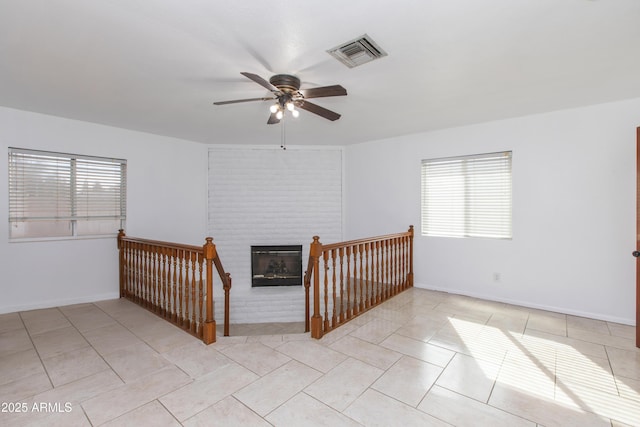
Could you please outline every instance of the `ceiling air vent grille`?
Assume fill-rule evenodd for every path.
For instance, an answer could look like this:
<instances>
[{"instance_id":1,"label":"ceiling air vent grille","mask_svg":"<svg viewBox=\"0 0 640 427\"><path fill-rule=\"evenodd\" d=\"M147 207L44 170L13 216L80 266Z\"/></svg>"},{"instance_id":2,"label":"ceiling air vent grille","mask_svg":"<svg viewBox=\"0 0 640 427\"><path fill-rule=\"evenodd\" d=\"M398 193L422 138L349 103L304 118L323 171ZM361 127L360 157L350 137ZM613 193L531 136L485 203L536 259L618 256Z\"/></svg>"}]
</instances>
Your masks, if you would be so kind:
<instances>
[{"instance_id":1,"label":"ceiling air vent grille","mask_svg":"<svg viewBox=\"0 0 640 427\"><path fill-rule=\"evenodd\" d=\"M350 68L362 65L382 57L387 56L387 53L378 46L367 34L343 44L327 51L331 55Z\"/></svg>"}]
</instances>

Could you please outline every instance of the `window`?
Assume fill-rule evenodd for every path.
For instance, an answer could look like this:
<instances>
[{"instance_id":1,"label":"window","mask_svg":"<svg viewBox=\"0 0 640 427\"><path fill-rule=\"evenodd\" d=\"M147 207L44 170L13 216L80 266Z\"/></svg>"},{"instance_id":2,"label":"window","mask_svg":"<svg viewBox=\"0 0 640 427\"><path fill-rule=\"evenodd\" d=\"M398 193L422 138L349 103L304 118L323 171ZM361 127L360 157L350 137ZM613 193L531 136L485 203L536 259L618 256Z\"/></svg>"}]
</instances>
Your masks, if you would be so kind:
<instances>
[{"instance_id":1,"label":"window","mask_svg":"<svg viewBox=\"0 0 640 427\"><path fill-rule=\"evenodd\" d=\"M126 215L126 160L57 153L13 148L9 148L9 222L11 239L51 237L63 237L115 235L118 229L123 228Z\"/></svg>"},{"instance_id":2,"label":"window","mask_svg":"<svg viewBox=\"0 0 640 427\"><path fill-rule=\"evenodd\" d=\"M510 239L512 235L512 183L511 172L512 154L511 151L467 156L422 160L422 200L421 209L422 213L421 224L422 235L429 236L468 237L480 237Z\"/></svg>"}]
</instances>

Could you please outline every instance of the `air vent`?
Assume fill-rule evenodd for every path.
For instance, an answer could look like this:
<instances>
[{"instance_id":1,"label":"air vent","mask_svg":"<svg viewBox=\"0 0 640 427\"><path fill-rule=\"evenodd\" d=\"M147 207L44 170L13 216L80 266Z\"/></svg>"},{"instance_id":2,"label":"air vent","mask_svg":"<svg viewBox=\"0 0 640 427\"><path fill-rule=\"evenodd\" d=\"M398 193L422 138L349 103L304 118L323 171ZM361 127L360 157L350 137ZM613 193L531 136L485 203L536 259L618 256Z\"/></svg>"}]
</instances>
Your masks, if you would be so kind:
<instances>
[{"instance_id":1,"label":"air vent","mask_svg":"<svg viewBox=\"0 0 640 427\"><path fill-rule=\"evenodd\" d=\"M387 56L387 53L380 48L367 34L343 44L327 51L331 55L350 68L362 65L382 57Z\"/></svg>"}]
</instances>

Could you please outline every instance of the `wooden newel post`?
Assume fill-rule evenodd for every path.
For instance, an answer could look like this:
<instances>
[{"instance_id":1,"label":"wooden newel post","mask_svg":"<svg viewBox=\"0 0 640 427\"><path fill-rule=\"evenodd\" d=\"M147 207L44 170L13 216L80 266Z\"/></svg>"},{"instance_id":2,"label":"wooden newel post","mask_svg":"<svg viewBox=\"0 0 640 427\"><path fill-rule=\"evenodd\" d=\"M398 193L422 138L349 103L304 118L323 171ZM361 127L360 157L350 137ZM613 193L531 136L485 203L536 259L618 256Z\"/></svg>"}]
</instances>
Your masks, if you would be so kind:
<instances>
[{"instance_id":1,"label":"wooden newel post","mask_svg":"<svg viewBox=\"0 0 640 427\"><path fill-rule=\"evenodd\" d=\"M311 319L311 337L317 339L321 338L323 334L322 325L322 318L320 314L320 268L319 262L322 251L322 245L319 241L319 236L314 236L310 248L310 256L313 261L313 315Z\"/></svg>"},{"instance_id":2,"label":"wooden newel post","mask_svg":"<svg viewBox=\"0 0 640 427\"><path fill-rule=\"evenodd\" d=\"M117 247L119 251L119 280L120 298L124 297L126 296L125 291L124 268L124 249L122 240L125 236L125 233L123 229L120 229L117 238Z\"/></svg>"},{"instance_id":3,"label":"wooden newel post","mask_svg":"<svg viewBox=\"0 0 640 427\"><path fill-rule=\"evenodd\" d=\"M210 344L216 341L216 323L214 317L213 292L213 261L216 256L216 249L213 243L213 238L207 236L206 242L203 246L203 250L206 263L206 317L203 329L203 342L206 344Z\"/></svg>"},{"instance_id":4,"label":"wooden newel post","mask_svg":"<svg viewBox=\"0 0 640 427\"><path fill-rule=\"evenodd\" d=\"M413 287L414 283L413 262L413 250L414 230L414 226L410 225L408 232L410 233L409 248L409 264L408 285L409 287Z\"/></svg>"}]
</instances>

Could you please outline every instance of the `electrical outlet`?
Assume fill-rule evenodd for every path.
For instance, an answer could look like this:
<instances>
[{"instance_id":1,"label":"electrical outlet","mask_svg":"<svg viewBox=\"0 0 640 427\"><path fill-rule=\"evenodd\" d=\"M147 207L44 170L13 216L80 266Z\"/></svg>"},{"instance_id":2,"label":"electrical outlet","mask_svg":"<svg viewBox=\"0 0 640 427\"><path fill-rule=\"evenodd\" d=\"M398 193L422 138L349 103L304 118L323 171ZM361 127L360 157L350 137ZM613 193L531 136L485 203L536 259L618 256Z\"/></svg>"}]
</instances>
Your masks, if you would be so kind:
<instances>
[{"instance_id":1,"label":"electrical outlet","mask_svg":"<svg viewBox=\"0 0 640 427\"><path fill-rule=\"evenodd\" d=\"M493 281L496 282L500 282L501 280L501 276L499 272L494 272L493 275Z\"/></svg>"}]
</instances>

